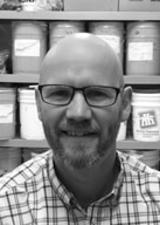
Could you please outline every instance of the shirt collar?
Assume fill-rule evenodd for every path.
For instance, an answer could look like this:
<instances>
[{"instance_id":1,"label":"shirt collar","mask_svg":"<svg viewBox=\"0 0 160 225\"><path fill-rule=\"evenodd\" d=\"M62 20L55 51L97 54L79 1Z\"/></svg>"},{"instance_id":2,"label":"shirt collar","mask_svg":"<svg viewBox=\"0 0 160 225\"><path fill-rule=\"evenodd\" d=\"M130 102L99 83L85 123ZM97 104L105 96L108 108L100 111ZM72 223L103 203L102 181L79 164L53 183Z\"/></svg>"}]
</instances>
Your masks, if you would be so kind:
<instances>
[{"instance_id":1,"label":"shirt collar","mask_svg":"<svg viewBox=\"0 0 160 225\"><path fill-rule=\"evenodd\" d=\"M48 163L50 164L48 165L49 171L49 178L52 186L57 196L62 200L65 205L71 206L72 201L73 202L75 203L77 202L72 193L68 191L68 190L61 182L58 178L56 174L55 169L52 150L51 149ZM115 206L119 203L118 202L120 195L120 191L123 183L124 175L124 169L123 160L121 156L121 153L117 151L116 164L119 168L119 173L117 178L110 193L106 195L100 199L95 202L91 203L94 204L108 204L111 206Z\"/></svg>"}]
</instances>

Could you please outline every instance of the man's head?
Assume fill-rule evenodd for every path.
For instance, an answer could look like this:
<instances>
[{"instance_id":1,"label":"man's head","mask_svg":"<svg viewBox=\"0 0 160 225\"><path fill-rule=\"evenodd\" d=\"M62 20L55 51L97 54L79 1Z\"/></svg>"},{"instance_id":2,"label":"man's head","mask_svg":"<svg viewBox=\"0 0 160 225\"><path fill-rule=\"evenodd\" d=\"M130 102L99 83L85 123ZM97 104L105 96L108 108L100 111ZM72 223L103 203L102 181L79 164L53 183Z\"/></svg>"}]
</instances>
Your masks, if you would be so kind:
<instances>
[{"instance_id":1,"label":"man's head","mask_svg":"<svg viewBox=\"0 0 160 225\"><path fill-rule=\"evenodd\" d=\"M131 88L124 88L123 78L121 64L117 56L109 46L102 40L92 34L84 33L78 33L67 37L62 40L48 52L42 64L40 75L39 90L37 93L37 100L40 120L42 120L46 137L54 152L55 160L59 161L70 167L78 169L90 167L102 161L115 155L115 146L116 138L120 123L128 118L130 112Z\"/></svg>"}]
</instances>

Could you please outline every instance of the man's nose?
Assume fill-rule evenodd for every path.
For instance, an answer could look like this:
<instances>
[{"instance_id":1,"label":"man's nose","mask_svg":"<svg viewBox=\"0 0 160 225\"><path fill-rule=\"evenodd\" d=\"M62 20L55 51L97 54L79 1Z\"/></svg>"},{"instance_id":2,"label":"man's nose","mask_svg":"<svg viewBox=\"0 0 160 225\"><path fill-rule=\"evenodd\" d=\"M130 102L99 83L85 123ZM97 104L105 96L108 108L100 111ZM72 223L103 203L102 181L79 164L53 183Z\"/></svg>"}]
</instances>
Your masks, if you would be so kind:
<instances>
[{"instance_id":1,"label":"man's nose","mask_svg":"<svg viewBox=\"0 0 160 225\"><path fill-rule=\"evenodd\" d=\"M86 101L82 93L75 93L75 94L72 100L67 109L66 114L67 119L72 119L78 121L86 120L90 120L91 118L92 113L90 107Z\"/></svg>"}]
</instances>

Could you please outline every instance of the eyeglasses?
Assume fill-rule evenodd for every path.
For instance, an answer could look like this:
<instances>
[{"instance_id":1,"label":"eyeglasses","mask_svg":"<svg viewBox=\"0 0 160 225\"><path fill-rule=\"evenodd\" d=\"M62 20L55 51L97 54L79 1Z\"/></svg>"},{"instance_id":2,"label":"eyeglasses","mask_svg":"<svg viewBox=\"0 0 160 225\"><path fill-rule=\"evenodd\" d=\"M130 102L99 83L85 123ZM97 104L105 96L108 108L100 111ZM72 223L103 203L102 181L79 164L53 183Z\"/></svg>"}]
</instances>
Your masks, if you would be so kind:
<instances>
[{"instance_id":1,"label":"eyeglasses","mask_svg":"<svg viewBox=\"0 0 160 225\"><path fill-rule=\"evenodd\" d=\"M75 92L82 92L85 99L85 100L89 106L96 107L104 107L113 105L117 100L118 94L120 93L121 89L121 88L105 86L90 86L79 88L71 87L73 86L54 84L47 84L45 85L39 85L38 88L41 95L42 100L46 103L57 106L64 106L70 104L75 94Z\"/></svg>"}]
</instances>

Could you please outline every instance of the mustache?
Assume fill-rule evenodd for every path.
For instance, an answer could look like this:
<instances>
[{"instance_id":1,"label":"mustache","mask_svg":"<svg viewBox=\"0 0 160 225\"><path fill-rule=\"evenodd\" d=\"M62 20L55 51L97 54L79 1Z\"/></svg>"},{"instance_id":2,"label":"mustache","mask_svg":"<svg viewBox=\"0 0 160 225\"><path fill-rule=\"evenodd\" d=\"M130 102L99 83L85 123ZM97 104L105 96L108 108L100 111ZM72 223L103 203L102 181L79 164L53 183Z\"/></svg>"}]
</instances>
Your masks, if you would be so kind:
<instances>
[{"instance_id":1,"label":"mustache","mask_svg":"<svg viewBox=\"0 0 160 225\"><path fill-rule=\"evenodd\" d=\"M60 130L63 131L75 131L91 133L99 133L100 130L98 126L94 123L90 121L77 121L67 120L69 121L62 122L60 126Z\"/></svg>"}]
</instances>

